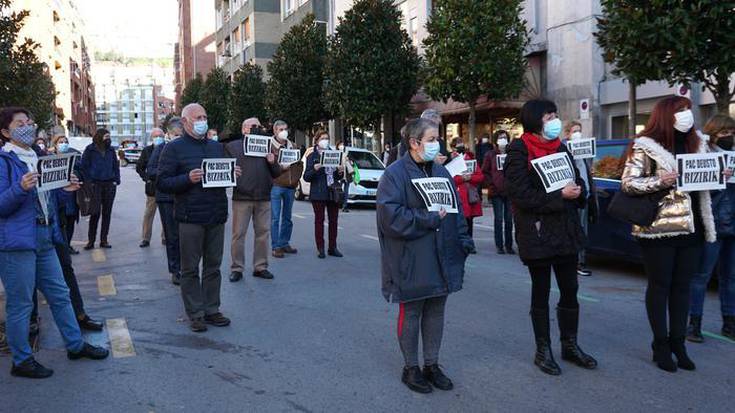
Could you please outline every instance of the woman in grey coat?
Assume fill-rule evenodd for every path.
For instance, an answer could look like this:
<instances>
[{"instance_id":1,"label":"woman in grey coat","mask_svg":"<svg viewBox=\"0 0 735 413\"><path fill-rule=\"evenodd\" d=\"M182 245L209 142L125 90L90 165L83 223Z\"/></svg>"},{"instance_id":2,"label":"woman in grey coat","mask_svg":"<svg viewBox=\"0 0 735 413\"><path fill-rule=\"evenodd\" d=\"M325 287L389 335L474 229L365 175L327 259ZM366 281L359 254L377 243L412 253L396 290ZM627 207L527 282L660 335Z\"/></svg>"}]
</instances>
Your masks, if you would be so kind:
<instances>
[{"instance_id":1,"label":"woman in grey coat","mask_svg":"<svg viewBox=\"0 0 735 413\"><path fill-rule=\"evenodd\" d=\"M409 152L388 167L381 179L377 192L377 224L381 250L382 290L386 300L400 303L398 326L398 339L405 361L402 380L411 390L422 393L430 393L433 386L443 390L452 390L453 384L438 367L438 356L443 332L445 305L448 294L458 291L462 288L465 259L475 245L468 234L458 195L450 175L443 166L433 161L439 152L437 124L425 119L409 121L402 144ZM411 180L431 177L445 179L459 212L449 214L444 208L437 212L430 212ZM423 340L424 371L419 370L418 355L419 332Z\"/></svg>"}]
</instances>

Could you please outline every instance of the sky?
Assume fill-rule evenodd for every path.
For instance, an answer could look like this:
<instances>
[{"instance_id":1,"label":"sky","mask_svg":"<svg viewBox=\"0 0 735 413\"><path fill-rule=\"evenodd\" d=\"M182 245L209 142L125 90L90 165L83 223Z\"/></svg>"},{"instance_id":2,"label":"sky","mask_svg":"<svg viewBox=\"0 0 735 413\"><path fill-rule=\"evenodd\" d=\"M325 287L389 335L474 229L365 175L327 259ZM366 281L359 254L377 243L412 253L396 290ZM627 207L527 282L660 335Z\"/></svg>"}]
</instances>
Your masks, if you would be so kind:
<instances>
[{"instance_id":1,"label":"sky","mask_svg":"<svg viewBox=\"0 0 735 413\"><path fill-rule=\"evenodd\" d=\"M144 57L155 58L162 57L173 58L173 50L178 31L178 7L177 0L74 0L80 13L86 24L87 31L94 49L101 52L114 51L129 57Z\"/></svg>"}]
</instances>

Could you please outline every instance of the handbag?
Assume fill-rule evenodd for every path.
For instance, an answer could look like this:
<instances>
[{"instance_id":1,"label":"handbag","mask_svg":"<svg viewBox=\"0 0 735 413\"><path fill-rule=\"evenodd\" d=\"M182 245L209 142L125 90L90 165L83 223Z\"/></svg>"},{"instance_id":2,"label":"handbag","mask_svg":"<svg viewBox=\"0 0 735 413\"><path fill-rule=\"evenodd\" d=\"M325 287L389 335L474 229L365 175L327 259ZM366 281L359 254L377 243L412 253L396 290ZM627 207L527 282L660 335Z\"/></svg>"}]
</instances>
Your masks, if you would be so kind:
<instances>
[{"instance_id":1,"label":"handbag","mask_svg":"<svg viewBox=\"0 0 735 413\"><path fill-rule=\"evenodd\" d=\"M480 202L480 196L478 190L470 185L466 183L465 184L465 188L468 194L468 203L472 205L476 204L476 203Z\"/></svg>"},{"instance_id":2,"label":"handbag","mask_svg":"<svg viewBox=\"0 0 735 413\"><path fill-rule=\"evenodd\" d=\"M91 183L85 183L77 192L77 202L81 216L87 216L99 214L101 201L101 195L95 184L90 182Z\"/></svg>"},{"instance_id":3,"label":"handbag","mask_svg":"<svg viewBox=\"0 0 735 413\"><path fill-rule=\"evenodd\" d=\"M329 187L329 199L334 202L341 205L344 201L344 191L340 181L336 181L333 185Z\"/></svg>"},{"instance_id":4,"label":"handbag","mask_svg":"<svg viewBox=\"0 0 735 413\"><path fill-rule=\"evenodd\" d=\"M608 214L614 218L624 222L644 227L649 226L653 223L658 213L659 202L668 194L669 190L663 190L653 193L641 195L630 195L620 190L613 196L607 209Z\"/></svg>"}]
</instances>

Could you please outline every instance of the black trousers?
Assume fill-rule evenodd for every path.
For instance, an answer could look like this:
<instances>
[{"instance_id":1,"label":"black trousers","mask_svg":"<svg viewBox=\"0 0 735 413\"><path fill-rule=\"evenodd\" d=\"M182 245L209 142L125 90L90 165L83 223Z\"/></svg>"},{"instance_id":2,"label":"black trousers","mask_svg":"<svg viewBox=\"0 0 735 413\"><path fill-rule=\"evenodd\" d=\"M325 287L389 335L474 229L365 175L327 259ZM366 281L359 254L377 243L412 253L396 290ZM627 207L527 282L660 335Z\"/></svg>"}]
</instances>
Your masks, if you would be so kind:
<instances>
[{"instance_id":1,"label":"black trousers","mask_svg":"<svg viewBox=\"0 0 735 413\"><path fill-rule=\"evenodd\" d=\"M65 216L65 234L68 242L70 246L72 244L71 243L75 229L75 225L77 218L76 214L71 216Z\"/></svg>"},{"instance_id":2,"label":"black trousers","mask_svg":"<svg viewBox=\"0 0 735 413\"><path fill-rule=\"evenodd\" d=\"M474 217L468 217L470 218L466 218L467 227L468 229L468 233L470 237L473 237L473 223Z\"/></svg>"},{"instance_id":3,"label":"black trousers","mask_svg":"<svg viewBox=\"0 0 735 413\"><path fill-rule=\"evenodd\" d=\"M174 216L174 206L173 202L160 202L157 203L165 237L168 268L169 273L173 274L177 274L181 272L180 261L179 232L179 226Z\"/></svg>"},{"instance_id":4,"label":"black trousers","mask_svg":"<svg viewBox=\"0 0 735 413\"><path fill-rule=\"evenodd\" d=\"M678 246L666 245L663 240L660 244L653 241L648 241L640 244L648 281L646 293L646 310L655 341L665 341L669 336L673 338L683 338L686 334L686 327L689 308L689 296L690 282L699 265L702 248L701 243L685 246ZM668 327L667 324L667 311L668 313Z\"/></svg>"},{"instance_id":5,"label":"black trousers","mask_svg":"<svg viewBox=\"0 0 735 413\"><path fill-rule=\"evenodd\" d=\"M548 305L551 287L551 269L553 267L560 293L559 307L567 309L575 309L580 308L577 299L578 286L577 273L577 261L572 259L558 263L546 265L532 266L528 266L532 281L532 308L541 310L542 309L548 310Z\"/></svg>"},{"instance_id":6,"label":"black trousers","mask_svg":"<svg viewBox=\"0 0 735 413\"><path fill-rule=\"evenodd\" d=\"M88 243L95 243L98 224L101 216L102 221L100 233L100 241L103 243L107 243L113 205L116 193L116 185L112 182L94 182L96 189L99 193L100 204L99 213L90 216L88 236Z\"/></svg>"}]
</instances>

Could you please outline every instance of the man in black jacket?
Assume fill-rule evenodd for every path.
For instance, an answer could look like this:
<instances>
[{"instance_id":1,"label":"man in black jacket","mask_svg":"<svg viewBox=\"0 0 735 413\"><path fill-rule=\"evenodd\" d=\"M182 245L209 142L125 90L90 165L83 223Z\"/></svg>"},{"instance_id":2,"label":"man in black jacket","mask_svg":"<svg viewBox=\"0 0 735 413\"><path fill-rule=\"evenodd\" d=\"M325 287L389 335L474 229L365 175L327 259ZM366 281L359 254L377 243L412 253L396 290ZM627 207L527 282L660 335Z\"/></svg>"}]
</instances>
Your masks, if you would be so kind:
<instances>
[{"instance_id":1,"label":"man in black jacket","mask_svg":"<svg viewBox=\"0 0 735 413\"><path fill-rule=\"evenodd\" d=\"M136 164L136 171L145 184L146 204L143 220L142 235L142 239L139 247L144 248L149 247L152 234L152 228L157 209L155 197L155 184L148 176L146 172L147 166L155 146L160 145L164 140L164 133L162 129L158 128L154 128L150 134L151 144L145 147L142 151L139 159ZM161 237L165 240L165 237Z\"/></svg>"},{"instance_id":2,"label":"man in black jacket","mask_svg":"<svg viewBox=\"0 0 735 413\"><path fill-rule=\"evenodd\" d=\"M230 320L222 315L219 309L220 304L221 266L224 243L224 229L228 213L228 202L225 188L206 188L202 186L203 171L201 167L203 159L216 158L225 158L225 153L222 144L205 138L208 128L206 111L200 104L192 103L182 109L183 135L167 144L161 154L158 167L157 189L174 195L175 218L179 225L181 264L181 292L187 314L191 320L190 329L195 332L202 332L208 330L206 324L222 327L230 324ZM240 169L236 166L235 173L236 177L240 177ZM203 266L200 278L199 266L202 261Z\"/></svg>"}]
</instances>

